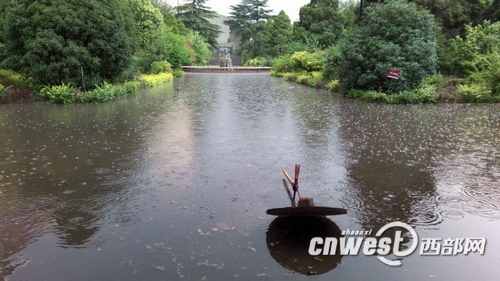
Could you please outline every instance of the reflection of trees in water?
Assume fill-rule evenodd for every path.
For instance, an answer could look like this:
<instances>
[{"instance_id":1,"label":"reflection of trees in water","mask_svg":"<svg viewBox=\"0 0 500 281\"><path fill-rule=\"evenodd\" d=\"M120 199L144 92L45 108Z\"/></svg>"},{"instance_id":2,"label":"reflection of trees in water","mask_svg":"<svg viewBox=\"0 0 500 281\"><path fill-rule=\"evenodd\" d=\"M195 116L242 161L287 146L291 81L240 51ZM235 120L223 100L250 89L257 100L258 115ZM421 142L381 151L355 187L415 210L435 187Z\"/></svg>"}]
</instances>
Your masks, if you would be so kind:
<instances>
[{"instance_id":1,"label":"reflection of trees in water","mask_svg":"<svg viewBox=\"0 0 500 281\"><path fill-rule=\"evenodd\" d=\"M401 107L387 107L375 105L352 104L346 106L344 115L340 117L341 128L339 133L344 141L345 150L348 154L347 165L348 181L346 185L350 207L357 215L366 230L377 229L390 222L398 220L411 224L432 224L439 223L440 218L436 213L436 206L429 203L420 201L422 196L435 196L435 183L430 167L432 155L423 145L421 140L429 138L429 132L419 129L419 123L426 122L427 115L421 116L416 111L414 116Z\"/></svg>"},{"instance_id":2,"label":"reflection of trees in water","mask_svg":"<svg viewBox=\"0 0 500 281\"><path fill-rule=\"evenodd\" d=\"M1 189L2 193L0 200L0 259L8 258L23 249L36 238L48 232L55 232L59 239L59 246L76 247L85 245L99 229L106 215L119 206L126 206L130 198L130 187L134 185L134 176L137 166L133 159L140 159L144 148L141 144L150 127L145 125L159 114L161 106L146 99L140 103L128 102L115 102L93 105L71 105L67 106L37 105L14 106L9 108L8 115L3 116L6 123L11 126L0 139L8 145L0 153L0 157L8 162L3 169L8 177L3 177L0 182L6 186ZM12 204L2 204L3 198ZM1 268L9 268L5 263Z\"/></svg>"}]
</instances>

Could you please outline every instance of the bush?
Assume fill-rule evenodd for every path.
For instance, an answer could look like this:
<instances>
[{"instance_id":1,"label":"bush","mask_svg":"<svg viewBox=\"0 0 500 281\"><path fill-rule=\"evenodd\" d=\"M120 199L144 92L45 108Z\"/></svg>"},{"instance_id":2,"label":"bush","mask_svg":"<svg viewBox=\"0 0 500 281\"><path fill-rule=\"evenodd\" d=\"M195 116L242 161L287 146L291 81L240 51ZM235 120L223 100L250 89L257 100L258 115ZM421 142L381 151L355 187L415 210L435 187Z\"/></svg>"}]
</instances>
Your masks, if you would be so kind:
<instances>
[{"instance_id":1,"label":"bush","mask_svg":"<svg viewBox=\"0 0 500 281\"><path fill-rule=\"evenodd\" d=\"M151 64L151 73L154 74L158 74L162 72L172 72L172 68L170 63L167 61L156 61Z\"/></svg>"},{"instance_id":2,"label":"bush","mask_svg":"<svg viewBox=\"0 0 500 281\"><path fill-rule=\"evenodd\" d=\"M310 78L311 77L307 74L298 74L296 77L296 82L301 83L307 84L307 83Z\"/></svg>"},{"instance_id":3,"label":"bush","mask_svg":"<svg viewBox=\"0 0 500 281\"><path fill-rule=\"evenodd\" d=\"M499 97L492 97L491 92L486 85L480 84L465 84L458 86L458 93L461 99L465 102L488 102L499 101L500 99Z\"/></svg>"},{"instance_id":4,"label":"bush","mask_svg":"<svg viewBox=\"0 0 500 281\"><path fill-rule=\"evenodd\" d=\"M40 100L54 103L59 104L72 104L75 100L75 88L70 85L71 84L66 84L62 83L61 85L46 86L41 89L37 96Z\"/></svg>"},{"instance_id":5,"label":"bush","mask_svg":"<svg viewBox=\"0 0 500 281\"><path fill-rule=\"evenodd\" d=\"M151 87L165 83L173 80L173 74L171 73L162 73L158 74L144 74L140 76L139 81L147 87Z\"/></svg>"},{"instance_id":6,"label":"bush","mask_svg":"<svg viewBox=\"0 0 500 281\"><path fill-rule=\"evenodd\" d=\"M173 72L173 76L177 78L179 77L183 77L185 74L185 72L181 70L174 70Z\"/></svg>"},{"instance_id":7,"label":"bush","mask_svg":"<svg viewBox=\"0 0 500 281\"><path fill-rule=\"evenodd\" d=\"M367 7L360 25L350 29L339 44L341 53L340 63L338 69L338 76L343 89L358 89L368 91L372 90L392 94L418 87L425 76L436 73L437 63L437 44L434 29L434 18L428 11L420 9L414 4L401 0L390 0L382 4L373 4ZM390 68L396 68L401 70L399 79L391 81L387 77L387 73Z\"/></svg>"},{"instance_id":8,"label":"bush","mask_svg":"<svg viewBox=\"0 0 500 281\"><path fill-rule=\"evenodd\" d=\"M291 56L290 61L291 65L297 69L304 70L309 72L316 71L322 71L324 67L324 55L325 55L324 51L318 51L313 53L309 53L305 51L300 52L296 52Z\"/></svg>"},{"instance_id":9,"label":"bush","mask_svg":"<svg viewBox=\"0 0 500 281\"><path fill-rule=\"evenodd\" d=\"M287 72L283 73L283 78L286 80L292 81L296 81L298 78L298 77L300 74L292 72Z\"/></svg>"},{"instance_id":10,"label":"bush","mask_svg":"<svg viewBox=\"0 0 500 281\"><path fill-rule=\"evenodd\" d=\"M33 79L29 78L28 78L24 75L8 69L0 69L0 83L6 85L11 85L16 88L30 88L30 86L34 83Z\"/></svg>"},{"instance_id":11,"label":"bush","mask_svg":"<svg viewBox=\"0 0 500 281\"><path fill-rule=\"evenodd\" d=\"M371 91L356 90L352 90L347 93L347 96L353 98L358 98L370 102L382 103L395 104L413 104L430 103L434 103L438 101L439 97L435 87L427 86L421 86L419 88L398 93L389 95L385 93L379 91L369 90Z\"/></svg>"},{"instance_id":12,"label":"bush","mask_svg":"<svg viewBox=\"0 0 500 281\"><path fill-rule=\"evenodd\" d=\"M100 1L93 1L87 4L73 1L53 0L55 1L6 1L3 29L2 36L6 58L2 64L9 68L22 73L44 85L61 85L61 81L66 84L81 85L81 67L83 67L86 82L92 85L104 79L111 79L119 75L127 66L133 50L132 42L128 33L130 26L118 0Z\"/></svg>"},{"instance_id":13,"label":"bush","mask_svg":"<svg viewBox=\"0 0 500 281\"><path fill-rule=\"evenodd\" d=\"M339 92L340 88L340 85L339 80L331 80L326 86L326 90L330 92L335 92L333 93Z\"/></svg>"},{"instance_id":14,"label":"bush","mask_svg":"<svg viewBox=\"0 0 500 281\"><path fill-rule=\"evenodd\" d=\"M465 27L466 33L465 38L458 37L450 41L451 48L451 53L450 57L456 73L462 78L467 77L474 73L481 72L487 69L491 61L489 61L491 54L500 52L500 22L492 23L485 21L482 25L478 25L474 27L468 25Z\"/></svg>"},{"instance_id":15,"label":"bush","mask_svg":"<svg viewBox=\"0 0 500 281\"><path fill-rule=\"evenodd\" d=\"M282 55L284 56L280 56L273 59L271 66L272 71L274 71L277 73L282 73L292 71L292 67L293 68L290 64L290 55Z\"/></svg>"},{"instance_id":16,"label":"bush","mask_svg":"<svg viewBox=\"0 0 500 281\"><path fill-rule=\"evenodd\" d=\"M138 92L140 88L140 83L136 81L128 81L120 85L114 85L105 82L99 86L97 86L94 90L76 95L75 102L84 103L93 103L104 102L130 95L134 94Z\"/></svg>"},{"instance_id":17,"label":"bush","mask_svg":"<svg viewBox=\"0 0 500 281\"><path fill-rule=\"evenodd\" d=\"M244 65L244 66L257 67L267 67L271 65L272 63L270 59L268 58L260 57L256 57L245 62Z\"/></svg>"},{"instance_id":18,"label":"bush","mask_svg":"<svg viewBox=\"0 0 500 281\"><path fill-rule=\"evenodd\" d=\"M399 104L416 104L429 103L433 103L438 102L439 96L435 87L429 86L421 86L419 88L402 92L397 94L389 95L388 94L386 103Z\"/></svg>"},{"instance_id":19,"label":"bush","mask_svg":"<svg viewBox=\"0 0 500 281\"><path fill-rule=\"evenodd\" d=\"M325 55L325 59L323 72L323 76L327 79L338 79L338 70L340 63L341 57L341 53L340 48L338 45L334 45L327 49Z\"/></svg>"},{"instance_id":20,"label":"bush","mask_svg":"<svg viewBox=\"0 0 500 281\"><path fill-rule=\"evenodd\" d=\"M448 77L446 77L441 74L435 74L425 77L423 80L423 84L440 88L445 86L452 80Z\"/></svg>"},{"instance_id":21,"label":"bush","mask_svg":"<svg viewBox=\"0 0 500 281\"><path fill-rule=\"evenodd\" d=\"M323 80L322 72L318 71L315 71L310 73L310 76L307 82L308 85L312 87L315 87L320 85L320 84Z\"/></svg>"}]
</instances>

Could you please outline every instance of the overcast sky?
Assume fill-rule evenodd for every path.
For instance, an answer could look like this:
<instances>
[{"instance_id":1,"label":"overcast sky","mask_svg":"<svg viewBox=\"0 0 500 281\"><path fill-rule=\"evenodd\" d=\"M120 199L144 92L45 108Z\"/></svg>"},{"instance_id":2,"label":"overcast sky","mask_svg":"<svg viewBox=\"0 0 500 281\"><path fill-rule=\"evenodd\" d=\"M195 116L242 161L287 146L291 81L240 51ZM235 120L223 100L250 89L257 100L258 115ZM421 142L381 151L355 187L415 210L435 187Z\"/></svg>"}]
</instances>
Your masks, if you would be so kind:
<instances>
[{"instance_id":1,"label":"overcast sky","mask_svg":"<svg viewBox=\"0 0 500 281\"><path fill-rule=\"evenodd\" d=\"M299 19L299 11L302 6L308 4L311 0L268 0L268 8L273 10L272 14L277 15L282 9L289 16L292 22ZM241 0L207 0L206 5L212 9L220 14L227 16L230 11L230 6L238 4L242 2ZM177 5L177 0L168 0L173 5ZM183 4L183 0L179 0L179 4Z\"/></svg>"}]
</instances>

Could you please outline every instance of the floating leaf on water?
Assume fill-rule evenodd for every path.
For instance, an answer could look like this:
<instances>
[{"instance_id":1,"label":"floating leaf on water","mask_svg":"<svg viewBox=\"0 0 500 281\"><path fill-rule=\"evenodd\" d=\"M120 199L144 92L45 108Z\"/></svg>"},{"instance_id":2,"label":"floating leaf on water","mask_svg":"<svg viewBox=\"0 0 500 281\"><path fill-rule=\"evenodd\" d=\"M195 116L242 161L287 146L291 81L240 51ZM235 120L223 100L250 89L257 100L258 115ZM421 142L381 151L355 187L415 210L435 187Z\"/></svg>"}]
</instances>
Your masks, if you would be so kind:
<instances>
[{"instance_id":1,"label":"floating leaf on water","mask_svg":"<svg viewBox=\"0 0 500 281\"><path fill-rule=\"evenodd\" d=\"M216 224L216 226L219 230L224 231L232 230L234 228L230 228L228 225L223 222L220 222Z\"/></svg>"},{"instance_id":2,"label":"floating leaf on water","mask_svg":"<svg viewBox=\"0 0 500 281\"><path fill-rule=\"evenodd\" d=\"M156 269L163 271L165 270L165 267L161 266L157 266L153 264L152 267L154 267Z\"/></svg>"}]
</instances>

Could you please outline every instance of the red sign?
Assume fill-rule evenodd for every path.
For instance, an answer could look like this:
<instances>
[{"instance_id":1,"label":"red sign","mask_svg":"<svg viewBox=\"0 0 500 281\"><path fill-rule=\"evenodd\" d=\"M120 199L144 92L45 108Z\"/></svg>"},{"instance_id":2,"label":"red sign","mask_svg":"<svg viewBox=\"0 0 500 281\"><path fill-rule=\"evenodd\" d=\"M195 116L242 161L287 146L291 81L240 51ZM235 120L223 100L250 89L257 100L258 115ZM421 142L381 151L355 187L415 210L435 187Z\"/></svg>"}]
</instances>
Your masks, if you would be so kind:
<instances>
[{"instance_id":1,"label":"red sign","mask_svg":"<svg viewBox=\"0 0 500 281\"><path fill-rule=\"evenodd\" d=\"M390 78L394 79L398 79L400 72L401 71L397 69L393 69L391 68L388 72L388 73L387 77Z\"/></svg>"}]
</instances>

